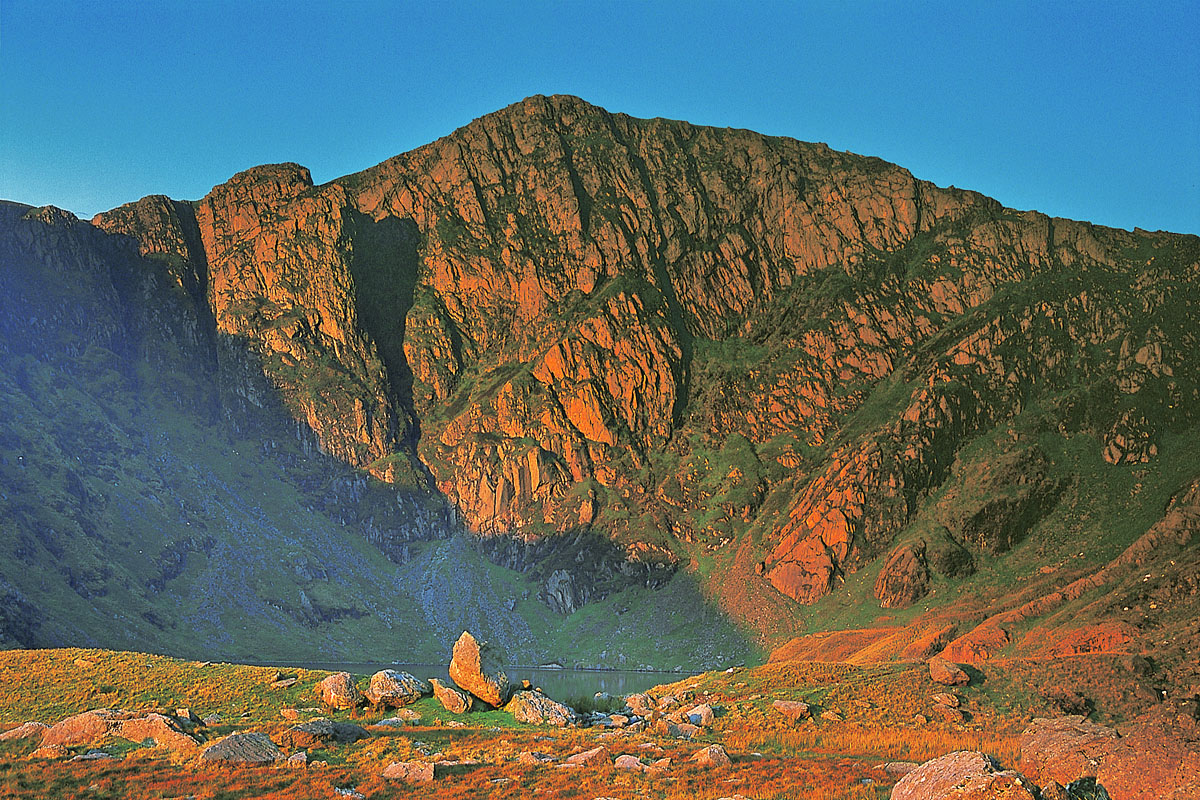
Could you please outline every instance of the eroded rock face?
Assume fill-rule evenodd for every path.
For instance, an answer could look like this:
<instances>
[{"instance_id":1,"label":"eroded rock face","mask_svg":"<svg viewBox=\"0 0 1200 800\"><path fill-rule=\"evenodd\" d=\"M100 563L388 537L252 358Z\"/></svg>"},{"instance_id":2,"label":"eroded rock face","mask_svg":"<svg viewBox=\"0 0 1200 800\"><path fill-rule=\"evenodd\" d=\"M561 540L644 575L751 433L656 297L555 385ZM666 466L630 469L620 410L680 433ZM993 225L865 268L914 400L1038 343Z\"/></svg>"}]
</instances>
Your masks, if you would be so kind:
<instances>
[{"instance_id":1,"label":"eroded rock face","mask_svg":"<svg viewBox=\"0 0 1200 800\"><path fill-rule=\"evenodd\" d=\"M929 589L929 572L925 560L925 546L923 541L915 544L901 546L892 551L880 572L874 588L874 595L880 601L881 608L904 608L910 606L927 593Z\"/></svg>"},{"instance_id":2,"label":"eroded rock face","mask_svg":"<svg viewBox=\"0 0 1200 800\"><path fill-rule=\"evenodd\" d=\"M494 707L499 707L505 704L510 694L509 680L502 666L503 658L499 651L486 642L481 642L465 630L454 645L452 660L449 667L450 678L461 688L480 700Z\"/></svg>"}]
</instances>

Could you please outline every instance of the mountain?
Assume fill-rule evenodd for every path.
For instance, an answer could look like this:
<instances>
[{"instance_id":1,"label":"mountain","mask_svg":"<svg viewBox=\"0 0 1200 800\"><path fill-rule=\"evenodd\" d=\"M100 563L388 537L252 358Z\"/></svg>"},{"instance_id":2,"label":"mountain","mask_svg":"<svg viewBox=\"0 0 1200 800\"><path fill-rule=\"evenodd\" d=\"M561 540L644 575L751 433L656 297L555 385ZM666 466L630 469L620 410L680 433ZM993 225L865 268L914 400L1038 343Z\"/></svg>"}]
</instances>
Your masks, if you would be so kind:
<instances>
[{"instance_id":1,"label":"mountain","mask_svg":"<svg viewBox=\"0 0 1200 800\"><path fill-rule=\"evenodd\" d=\"M4 421L4 576L12 641L73 640L170 650L241 649L267 623L294 649L392 654L396 633L414 653L471 615L507 641L539 640L525 654L628 663L748 658L760 647L862 660L947 651L965 661L1022 653L1196 646L1199 428L1200 238L1114 229L1011 210L974 192L935 187L888 163L793 140L613 114L572 97L532 97L383 164L319 186L294 163L250 168L192 204L155 195L80 223L55 210L6 206L3 228Z\"/></svg>"}]
</instances>

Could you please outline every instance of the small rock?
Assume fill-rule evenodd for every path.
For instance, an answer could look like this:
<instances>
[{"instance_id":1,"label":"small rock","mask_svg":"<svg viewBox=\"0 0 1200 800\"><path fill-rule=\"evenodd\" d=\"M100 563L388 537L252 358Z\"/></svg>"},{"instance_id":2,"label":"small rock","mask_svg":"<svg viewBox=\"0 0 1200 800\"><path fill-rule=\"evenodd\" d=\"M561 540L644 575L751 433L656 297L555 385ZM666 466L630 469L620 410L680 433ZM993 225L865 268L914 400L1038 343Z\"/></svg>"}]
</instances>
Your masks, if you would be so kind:
<instances>
[{"instance_id":1,"label":"small rock","mask_svg":"<svg viewBox=\"0 0 1200 800\"><path fill-rule=\"evenodd\" d=\"M840 713L833 709L829 709L821 713L820 717L825 720L833 722L841 722L844 718Z\"/></svg>"},{"instance_id":2,"label":"small rock","mask_svg":"<svg viewBox=\"0 0 1200 800\"><path fill-rule=\"evenodd\" d=\"M697 752L690 760L698 765L710 767L722 767L731 765L731 761L725 749L720 745L714 744Z\"/></svg>"},{"instance_id":3,"label":"small rock","mask_svg":"<svg viewBox=\"0 0 1200 800\"><path fill-rule=\"evenodd\" d=\"M363 696L351 675L346 672L340 672L328 676L317 685L317 694L322 703L331 708L343 710L357 708L363 701Z\"/></svg>"},{"instance_id":4,"label":"small rock","mask_svg":"<svg viewBox=\"0 0 1200 800\"><path fill-rule=\"evenodd\" d=\"M402 780L412 783L425 783L434 781L434 764L418 761L397 761L387 765L381 776L390 780Z\"/></svg>"},{"instance_id":5,"label":"small rock","mask_svg":"<svg viewBox=\"0 0 1200 800\"><path fill-rule=\"evenodd\" d=\"M286 764L289 768L300 769L306 768L308 763L308 753L302 750L295 753L287 759Z\"/></svg>"},{"instance_id":6,"label":"small rock","mask_svg":"<svg viewBox=\"0 0 1200 800\"><path fill-rule=\"evenodd\" d=\"M970 679L966 672L957 664L948 660L938 657L929 658L928 666L931 679L936 683L949 686L967 685Z\"/></svg>"},{"instance_id":7,"label":"small rock","mask_svg":"<svg viewBox=\"0 0 1200 800\"><path fill-rule=\"evenodd\" d=\"M960 700L956 695L948 693L939 693L932 695L932 700L939 705L952 708L957 708L960 704Z\"/></svg>"},{"instance_id":8,"label":"small rock","mask_svg":"<svg viewBox=\"0 0 1200 800\"><path fill-rule=\"evenodd\" d=\"M687 718L692 724L703 727L710 726L713 722L715 714L712 708L707 704L701 704L694 707L686 713Z\"/></svg>"},{"instance_id":9,"label":"small rock","mask_svg":"<svg viewBox=\"0 0 1200 800\"><path fill-rule=\"evenodd\" d=\"M272 681L270 687L276 689L281 689L288 688L297 684L298 679L294 677L283 678Z\"/></svg>"},{"instance_id":10,"label":"small rock","mask_svg":"<svg viewBox=\"0 0 1200 800\"><path fill-rule=\"evenodd\" d=\"M636 715L646 717L656 708L656 703L650 695L642 693L628 695L625 699L627 707Z\"/></svg>"},{"instance_id":11,"label":"small rock","mask_svg":"<svg viewBox=\"0 0 1200 800\"><path fill-rule=\"evenodd\" d=\"M887 775L897 778L902 777L920 766L917 762L909 761L890 761L882 764L881 768Z\"/></svg>"},{"instance_id":12,"label":"small rock","mask_svg":"<svg viewBox=\"0 0 1200 800\"><path fill-rule=\"evenodd\" d=\"M1055 781L1051 781L1041 788L1042 800L1072 800L1063 785Z\"/></svg>"},{"instance_id":13,"label":"small rock","mask_svg":"<svg viewBox=\"0 0 1200 800\"><path fill-rule=\"evenodd\" d=\"M118 757L104 751L97 750L93 750L82 754L77 755L70 759L73 762L83 761L104 760L118 760Z\"/></svg>"},{"instance_id":14,"label":"small rock","mask_svg":"<svg viewBox=\"0 0 1200 800\"><path fill-rule=\"evenodd\" d=\"M565 763L575 765L592 765L608 762L608 751L602 746L578 753L567 758Z\"/></svg>"},{"instance_id":15,"label":"small rock","mask_svg":"<svg viewBox=\"0 0 1200 800\"><path fill-rule=\"evenodd\" d=\"M806 718L810 715L810 708L808 704L800 701L777 700L772 703L772 707L781 713L794 723L802 720Z\"/></svg>"},{"instance_id":16,"label":"small rock","mask_svg":"<svg viewBox=\"0 0 1200 800\"><path fill-rule=\"evenodd\" d=\"M294 721L300 719L300 713L297 709L291 708L281 708L279 713L285 720Z\"/></svg>"},{"instance_id":17,"label":"small rock","mask_svg":"<svg viewBox=\"0 0 1200 800\"><path fill-rule=\"evenodd\" d=\"M534 766L551 763L555 761L554 757L545 753L534 751L522 751L517 758L518 763L525 765Z\"/></svg>"},{"instance_id":18,"label":"small rock","mask_svg":"<svg viewBox=\"0 0 1200 800\"><path fill-rule=\"evenodd\" d=\"M174 715L179 721L193 725L203 725L203 720L188 708L177 708Z\"/></svg>"}]
</instances>

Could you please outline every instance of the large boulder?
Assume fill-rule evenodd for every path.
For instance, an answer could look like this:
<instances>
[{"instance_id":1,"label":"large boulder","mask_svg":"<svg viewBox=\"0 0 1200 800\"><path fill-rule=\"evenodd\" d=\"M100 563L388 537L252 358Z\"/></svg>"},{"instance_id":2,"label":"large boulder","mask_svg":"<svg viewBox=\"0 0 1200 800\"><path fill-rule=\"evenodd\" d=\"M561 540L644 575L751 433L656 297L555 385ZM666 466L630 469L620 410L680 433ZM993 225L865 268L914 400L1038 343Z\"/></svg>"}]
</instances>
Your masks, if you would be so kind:
<instances>
[{"instance_id":1,"label":"large boulder","mask_svg":"<svg viewBox=\"0 0 1200 800\"><path fill-rule=\"evenodd\" d=\"M517 721L529 724L539 724L563 727L572 723L576 717L574 711L566 705L553 700L536 690L523 690L514 693L509 702L504 706L504 710L512 714Z\"/></svg>"},{"instance_id":2,"label":"large boulder","mask_svg":"<svg viewBox=\"0 0 1200 800\"><path fill-rule=\"evenodd\" d=\"M365 695L372 705L398 708L414 703L422 697L431 693L432 689L428 683L408 673L385 669L374 674Z\"/></svg>"},{"instance_id":3,"label":"large boulder","mask_svg":"<svg viewBox=\"0 0 1200 800\"><path fill-rule=\"evenodd\" d=\"M470 711L473 705L473 696L456 688L447 685L435 678L430 678L429 681L434 695L444 708L451 713L461 714Z\"/></svg>"},{"instance_id":4,"label":"large boulder","mask_svg":"<svg viewBox=\"0 0 1200 800\"><path fill-rule=\"evenodd\" d=\"M1190 800L1200 796L1200 726L1192 715L1173 715L1169 709L1160 707L1129 725L1121 736L1113 729L1090 722L1080 716L1034 720L1021 736L1021 770L1040 783L1056 782L1068 786L1092 779L1119 800Z\"/></svg>"},{"instance_id":5,"label":"large boulder","mask_svg":"<svg viewBox=\"0 0 1200 800\"><path fill-rule=\"evenodd\" d=\"M449 670L450 677L456 685L493 707L502 707L508 699L510 692L509 679L502 667L502 657L498 651L487 643L478 641L468 632L464 631L455 644Z\"/></svg>"},{"instance_id":6,"label":"large boulder","mask_svg":"<svg viewBox=\"0 0 1200 800\"><path fill-rule=\"evenodd\" d=\"M957 664L944 658L938 657L929 658L928 666L931 679L940 685L953 686L967 685L970 679L966 672Z\"/></svg>"},{"instance_id":7,"label":"large boulder","mask_svg":"<svg viewBox=\"0 0 1200 800\"><path fill-rule=\"evenodd\" d=\"M317 694L321 702L330 708L337 710L353 709L362 704L363 696L351 675L346 672L340 672L328 676L317 685Z\"/></svg>"},{"instance_id":8,"label":"large boulder","mask_svg":"<svg viewBox=\"0 0 1200 800\"><path fill-rule=\"evenodd\" d=\"M985 800L1035 800L1034 785L1018 773L1009 771L999 771L994 761L982 752L957 751L924 763L901 778L892 791L890 800Z\"/></svg>"},{"instance_id":9,"label":"large boulder","mask_svg":"<svg viewBox=\"0 0 1200 800\"><path fill-rule=\"evenodd\" d=\"M69 717L44 731L41 744L45 746L61 745L67 747L96 744L111 738L120 738L135 742L151 741L157 746L183 752L194 750L200 743L184 731L177 721L162 714L150 713L140 714L126 711L107 709L96 709Z\"/></svg>"},{"instance_id":10,"label":"large boulder","mask_svg":"<svg viewBox=\"0 0 1200 800\"><path fill-rule=\"evenodd\" d=\"M265 733L257 732L246 732L233 734L211 744L202 751L200 757L202 761L214 763L241 763L258 764L278 762L284 760L284 755Z\"/></svg>"},{"instance_id":11,"label":"large boulder","mask_svg":"<svg viewBox=\"0 0 1200 800\"><path fill-rule=\"evenodd\" d=\"M317 718L292 727L282 733L275 740L279 745L292 748L313 748L329 744L351 743L360 739L368 738L370 734L360 726L350 723L332 721L326 718Z\"/></svg>"}]
</instances>

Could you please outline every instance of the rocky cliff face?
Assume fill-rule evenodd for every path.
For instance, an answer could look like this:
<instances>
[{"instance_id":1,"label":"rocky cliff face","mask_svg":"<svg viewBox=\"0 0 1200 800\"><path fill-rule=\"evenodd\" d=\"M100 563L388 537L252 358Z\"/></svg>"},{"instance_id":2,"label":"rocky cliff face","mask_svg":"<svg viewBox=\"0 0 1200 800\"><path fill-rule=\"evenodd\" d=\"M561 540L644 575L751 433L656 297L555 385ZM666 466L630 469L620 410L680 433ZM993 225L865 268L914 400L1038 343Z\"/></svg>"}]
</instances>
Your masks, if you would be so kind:
<instances>
[{"instance_id":1,"label":"rocky cliff face","mask_svg":"<svg viewBox=\"0 0 1200 800\"><path fill-rule=\"evenodd\" d=\"M762 631L789 624L788 603L813 604L890 551L878 593L885 606L906 605L925 595L930 576L962 577L977 556L1007 553L1052 515L1080 478L1055 452L1078 447L1128 471L1159 458L1162 445L1195 426L1200 397L1196 359L1200 247L1197 237L1119 231L1005 208L979 194L934 186L891 164L788 139L615 115L570 97L533 97L366 171L319 186L296 164L261 167L241 173L192 206L154 197L96 217L96 226L136 237L143 253L160 256L185 294L202 298L215 323L224 390L258 407L273 393L324 451L385 481L437 488L474 532L530 540L595 532L620 544L629 562L698 566L724 608ZM996 446L1006 425L1028 440L985 471L971 447ZM544 591L568 611L586 592L585 565Z\"/></svg>"}]
</instances>

